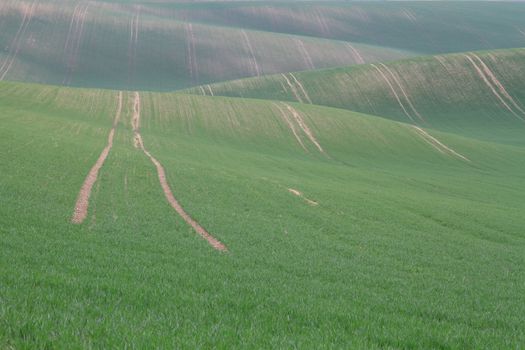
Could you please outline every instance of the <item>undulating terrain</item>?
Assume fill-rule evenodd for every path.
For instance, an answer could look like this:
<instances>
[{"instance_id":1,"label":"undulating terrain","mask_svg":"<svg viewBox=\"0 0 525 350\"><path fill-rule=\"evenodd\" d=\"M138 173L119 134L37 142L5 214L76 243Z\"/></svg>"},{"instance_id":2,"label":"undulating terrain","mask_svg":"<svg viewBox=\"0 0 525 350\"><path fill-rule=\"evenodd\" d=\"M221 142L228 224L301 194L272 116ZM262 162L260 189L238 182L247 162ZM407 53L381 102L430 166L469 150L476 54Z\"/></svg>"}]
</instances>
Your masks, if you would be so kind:
<instances>
[{"instance_id":1,"label":"undulating terrain","mask_svg":"<svg viewBox=\"0 0 525 350\"><path fill-rule=\"evenodd\" d=\"M56 1L9 1L0 3L0 97L0 349L115 348L482 349L519 349L525 342L525 88L525 4L472 2L282 2Z\"/></svg>"}]
</instances>

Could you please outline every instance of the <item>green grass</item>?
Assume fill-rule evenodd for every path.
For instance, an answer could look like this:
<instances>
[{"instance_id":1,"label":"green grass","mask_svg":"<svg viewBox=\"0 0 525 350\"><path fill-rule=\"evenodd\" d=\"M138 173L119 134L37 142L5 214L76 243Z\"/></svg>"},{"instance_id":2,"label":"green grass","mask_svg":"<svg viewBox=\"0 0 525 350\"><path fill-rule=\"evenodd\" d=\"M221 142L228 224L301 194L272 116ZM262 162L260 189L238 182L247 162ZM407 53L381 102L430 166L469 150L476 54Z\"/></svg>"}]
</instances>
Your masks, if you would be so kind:
<instances>
[{"instance_id":1,"label":"green grass","mask_svg":"<svg viewBox=\"0 0 525 350\"><path fill-rule=\"evenodd\" d=\"M471 160L467 162L439 153L406 124L340 109L291 103L303 116L329 157L309 145L307 153L301 148L270 101L142 92L142 133L147 149L164 164L172 190L186 210L229 248L229 253L217 253L179 218L165 200L152 163L133 145L130 125L132 93L125 93L124 108L113 148L95 186L87 221L78 227L69 223L77 193L88 171L104 147L116 106L116 92L0 83L0 203L0 348L109 348L126 346L140 348L423 348L519 348L524 342L524 234L524 147L484 141L431 130L427 131ZM320 204L312 207L286 189L295 188Z\"/></svg>"}]
</instances>

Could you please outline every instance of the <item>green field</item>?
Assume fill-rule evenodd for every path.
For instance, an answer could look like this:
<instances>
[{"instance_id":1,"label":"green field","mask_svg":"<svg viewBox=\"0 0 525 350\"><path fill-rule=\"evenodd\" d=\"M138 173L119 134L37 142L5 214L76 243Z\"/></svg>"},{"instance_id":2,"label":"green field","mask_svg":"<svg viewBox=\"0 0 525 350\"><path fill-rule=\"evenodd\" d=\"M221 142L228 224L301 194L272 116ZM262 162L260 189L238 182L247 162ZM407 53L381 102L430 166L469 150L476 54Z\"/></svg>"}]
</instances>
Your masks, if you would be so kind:
<instances>
[{"instance_id":1,"label":"green field","mask_svg":"<svg viewBox=\"0 0 525 350\"><path fill-rule=\"evenodd\" d=\"M0 76L11 66L0 85L0 349L150 349L521 349L525 341L525 92L525 37L514 36L525 6L517 3L241 2L96 1L68 3L57 1L37 1L32 21L20 30L20 50L0 50ZM8 1L0 3L0 48L13 40L29 1ZM312 54L314 68L292 58L298 37ZM70 22L75 34L84 6L88 7L82 43L67 39ZM358 65L338 51L349 43L369 56ZM259 77L225 81L257 74L250 51L258 53ZM189 23L198 38L194 45L186 43ZM243 46L244 33L258 42L256 49ZM452 35L455 26L438 29L450 22L465 30ZM136 35L140 38L136 47L127 45Z\"/></svg>"}]
</instances>

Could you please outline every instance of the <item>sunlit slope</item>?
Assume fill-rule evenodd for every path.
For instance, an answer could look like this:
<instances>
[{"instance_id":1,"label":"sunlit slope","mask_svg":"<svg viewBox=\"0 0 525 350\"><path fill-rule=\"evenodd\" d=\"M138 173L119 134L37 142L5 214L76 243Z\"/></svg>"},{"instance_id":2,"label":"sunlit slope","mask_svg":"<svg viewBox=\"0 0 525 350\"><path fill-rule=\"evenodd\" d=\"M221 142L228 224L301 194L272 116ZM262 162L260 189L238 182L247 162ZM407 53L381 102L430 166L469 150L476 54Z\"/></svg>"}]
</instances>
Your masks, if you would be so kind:
<instances>
[{"instance_id":1,"label":"sunlit slope","mask_svg":"<svg viewBox=\"0 0 525 350\"><path fill-rule=\"evenodd\" d=\"M227 2L214 4L212 12L208 4L197 4L181 6L164 4L159 6L164 8L167 12L171 10L179 18L186 18L195 21L262 30L342 40L395 48L422 53L460 52L470 50L521 47L525 46L525 5L519 2L453 1L434 1L376 2L372 1L350 2L335 2L268 2L243 3Z\"/></svg>"},{"instance_id":2,"label":"sunlit slope","mask_svg":"<svg viewBox=\"0 0 525 350\"><path fill-rule=\"evenodd\" d=\"M409 125L331 108L288 103L166 94L123 93L113 146L92 190L87 219L79 226L70 222L81 183L105 146L119 107L119 92L86 90L0 83L0 200L0 296L4 307L0 314L0 344L4 347L171 347L307 347L410 348L511 348L523 343L524 296L522 292L524 255L524 148L477 141L423 129L429 137ZM136 143L138 131L148 152L162 164L174 195L190 215L229 248L225 254L214 250L185 223L167 202L154 165ZM444 146L469 159L457 157Z\"/></svg>"},{"instance_id":3,"label":"sunlit slope","mask_svg":"<svg viewBox=\"0 0 525 350\"><path fill-rule=\"evenodd\" d=\"M435 56L353 67L294 73L234 81L213 85L206 90L198 88L190 90L197 94L212 93L219 95L287 100L344 108L410 123L495 141L523 144L525 127L525 49L508 50Z\"/></svg>"},{"instance_id":4,"label":"sunlit slope","mask_svg":"<svg viewBox=\"0 0 525 350\"><path fill-rule=\"evenodd\" d=\"M360 44L353 45L345 41L225 27L190 21L175 16L176 11L165 11L156 4L116 4L98 1L51 1L7 0L0 5L0 80L15 80L64 85L157 90L170 90L207 83L281 72L347 65L356 63L380 61L405 57L410 54L406 51ZM214 11L214 5L210 4L210 11Z\"/></svg>"}]
</instances>

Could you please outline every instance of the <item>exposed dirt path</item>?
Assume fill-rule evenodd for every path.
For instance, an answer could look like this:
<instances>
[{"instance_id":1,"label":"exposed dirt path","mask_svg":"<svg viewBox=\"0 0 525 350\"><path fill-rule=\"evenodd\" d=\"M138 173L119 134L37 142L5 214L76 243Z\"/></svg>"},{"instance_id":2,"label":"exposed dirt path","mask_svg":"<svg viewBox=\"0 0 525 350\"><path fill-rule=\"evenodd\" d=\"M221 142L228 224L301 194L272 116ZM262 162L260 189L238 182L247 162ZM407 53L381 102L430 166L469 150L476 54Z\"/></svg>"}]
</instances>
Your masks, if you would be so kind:
<instances>
[{"instance_id":1,"label":"exposed dirt path","mask_svg":"<svg viewBox=\"0 0 525 350\"><path fill-rule=\"evenodd\" d=\"M416 109L412 103L401 83L397 77L394 73L389 67L382 63L379 63L390 75L401 91L406 101L413 112L421 121L426 121Z\"/></svg>"},{"instance_id":2,"label":"exposed dirt path","mask_svg":"<svg viewBox=\"0 0 525 350\"><path fill-rule=\"evenodd\" d=\"M462 155L451 148L447 146L437 139L421 128L414 125L410 126L415 129L416 133L424 140L441 153L446 154L452 155L461 159L468 162L472 162L468 158Z\"/></svg>"},{"instance_id":3,"label":"exposed dirt path","mask_svg":"<svg viewBox=\"0 0 525 350\"><path fill-rule=\"evenodd\" d=\"M300 39L296 39L295 41L298 48L301 53L301 57L302 56L306 66L309 69L315 69L315 67L311 58L311 57L306 48L304 45L303 41Z\"/></svg>"},{"instance_id":4,"label":"exposed dirt path","mask_svg":"<svg viewBox=\"0 0 525 350\"><path fill-rule=\"evenodd\" d=\"M295 76L293 73L289 73L289 74L295 82L303 94L303 95L307 101L311 104L312 104L312 101L309 96L304 87L300 82Z\"/></svg>"},{"instance_id":5,"label":"exposed dirt path","mask_svg":"<svg viewBox=\"0 0 525 350\"><path fill-rule=\"evenodd\" d=\"M298 102L303 103L305 103L304 102L298 93L298 92L295 86L293 85L285 74L281 74L281 75L285 80L289 88L291 89L292 93Z\"/></svg>"},{"instance_id":6,"label":"exposed dirt path","mask_svg":"<svg viewBox=\"0 0 525 350\"><path fill-rule=\"evenodd\" d=\"M134 103L132 121L133 132L134 132L135 145L140 147L140 148L155 166L158 174L159 181L168 202L183 219L190 226L214 248L220 251L228 251L227 247L209 233L183 209L179 202L175 198L167 181L165 170L159 161L151 155L151 153L145 148L143 140L140 133L140 96L138 92L135 92L134 97Z\"/></svg>"},{"instance_id":7,"label":"exposed dirt path","mask_svg":"<svg viewBox=\"0 0 525 350\"><path fill-rule=\"evenodd\" d=\"M364 64L365 62L365 61L360 53L354 46L349 43L345 43L345 46L349 48L356 63L360 64Z\"/></svg>"},{"instance_id":8,"label":"exposed dirt path","mask_svg":"<svg viewBox=\"0 0 525 350\"><path fill-rule=\"evenodd\" d=\"M261 72L255 56L253 48L251 44L251 42L245 30L244 29L241 31L245 42L245 44L251 56L251 65L252 69L256 75L256 76L260 76Z\"/></svg>"},{"instance_id":9,"label":"exposed dirt path","mask_svg":"<svg viewBox=\"0 0 525 350\"><path fill-rule=\"evenodd\" d=\"M79 224L83 222L87 216L89 204L89 200L93 186L97 179L99 170L101 169L106 159L109 154L113 144L114 133L119 121L122 109L123 92L119 92L117 110L114 118L113 125L108 137L108 141L106 146L103 150L96 162L89 172L82 186L78 195L73 215L71 221L76 224Z\"/></svg>"},{"instance_id":10,"label":"exposed dirt path","mask_svg":"<svg viewBox=\"0 0 525 350\"><path fill-rule=\"evenodd\" d=\"M516 113L508 104L498 92L489 79L485 74L483 71L477 64L468 54L464 54L463 56L468 60L475 69L478 75L485 83L489 88L493 94L500 102L503 106L506 109L519 119L523 120L523 118Z\"/></svg>"},{"instance_id":11,"label":"exposed dirt path","mask_svg":"<svg viewBox=\"0 0 525 350\"><path fill-rule=\"evenodd\" d=\"M513 98L507 91L504 86L501 82L479 56L473 53L472 56L476 59L477 59L483 69L485 73L496 86L501 94L520 112L525 116L525 112L516 102Z\"/></svg>"},{"instance_id":12,"label":"exposed dirt path","mask_svg":"<svg viewBox=\"0 0 525 350\"><path fill-rule=\"evenodd\" d=\"M288 117L286 112L276 103L272 103L279 111L283 120L284 120L292 132L294 136L303 149L307 152L309 152L308 151L300 137L297 132L293 123Z\"/></svg>"},{"instance_id":13,"label":"exposed dirt path","mask_svg":"<svg viewBox=\"0 0 525 350\"><path fill-rule=\"evenodd\" d=\"M317 148L321 153L325 154L325 153L323 149L306 123L303 118L301 114L291 106L285 103L282 104L291 112L291 113L293 117L299 126L303 131L308 138Z\"/></svg>"},{"instance_id":14,"label":"exposed dirt path","mask_svg":"<svg viewBox=\"0 0 525 350\"><path fill-rule=\"evenodd\" d=\"M32 19L37 2L38 1L34 0L32 4L29 7L25 7L22 21L15 36L12 41L9 50L7 58L0 68L0 81L4 79L9 72L19 52L22 40Z\"/></svg>"},{"instance_id":15,"label":"exposed dirt path","mask_svg":"<svg viewBox=\"0 0 525 350\"><path fill-rule=\"evenodd\" d=\"M314 206L318 205L318 203L305 197L302 192L299 191L295 189L289 188L288 187L288 191L294 195L300 197L306 202L310 205Z\"/></svg>"},{"instance_id":16,"label":"exposed dirt path","mask_svg":"<svg viewBox=\"0 0 525 350\"><path fill-rule=\"evenodd\" d=\"M378 68L375 64L371 64L371 66L377 70L385 82L386 82L394 96L405 115L413 122L414 122L414 120L410 114L408 112L399 97L392 84L388 78L379 67Z\"/></svg>"},{"instance_id":17,"label":"exposed dirt path","mask_svg":"<svg viewBox=\"0 0 525 350\"><path fill-rule=\"evenodd\" d=\"M197 84L199 80L198 71L198 66L196 58L196 49L195 38L192 23L186 23L185 28L186 33L187 49L187 65L192 83Z\"/></svg>"}]
</instances>

